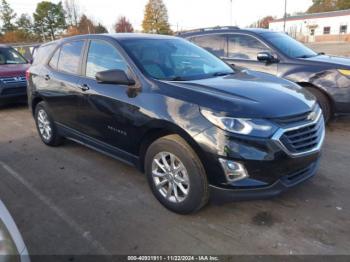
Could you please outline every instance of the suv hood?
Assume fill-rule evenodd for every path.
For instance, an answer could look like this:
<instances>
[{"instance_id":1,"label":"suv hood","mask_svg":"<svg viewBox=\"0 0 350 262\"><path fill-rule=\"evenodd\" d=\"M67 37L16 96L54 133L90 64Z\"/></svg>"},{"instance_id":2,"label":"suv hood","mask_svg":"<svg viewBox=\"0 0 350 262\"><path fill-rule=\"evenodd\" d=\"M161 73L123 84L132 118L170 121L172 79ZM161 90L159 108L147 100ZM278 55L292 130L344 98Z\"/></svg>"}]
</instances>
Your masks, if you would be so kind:
<instances>
[{"instance_id":1,"label":"suv hood","mask_svg":"<svg viewBox=\"0 0 350 262\"><path fill-rule=\"evenodd\" d=\"M219 112L224 112L233 117L250 118L278 118L291 116L305 113L311 111L315 103L314 97L304 89L293 83L271 75L263 73L245 70L229 76L218 77L207 79L183 82L168 82L169 84L178 88L183 88L182 92L172 90L177 96L181 95L181 99L197 104L202 107L206 108Z\"/></svg>"},{"instance_id":2,"label":"suv hood","mask_svg":"<svg viewBox=\"0 0 350 262\"><path fill-rule=\"evenodd\" d=\"M307 61L315 62L319 63L323 63L335 66L337 66L339 67L334 69L346 69L350 68L350 60L349 58L323 55L313 57L304 59Z\"/></svg>"},{"instance_id":3,"label":"suv hood","mask_svg":"<svg viewBox=\"0 0 350 262\"><path fill-rule=\"evenodd\" d=\"M26 70L28 69L30 65L28 64L8 64L4 65L0 65L0 77L5 77L20 76L25 75Z\"/></svg>"}]
</instances>

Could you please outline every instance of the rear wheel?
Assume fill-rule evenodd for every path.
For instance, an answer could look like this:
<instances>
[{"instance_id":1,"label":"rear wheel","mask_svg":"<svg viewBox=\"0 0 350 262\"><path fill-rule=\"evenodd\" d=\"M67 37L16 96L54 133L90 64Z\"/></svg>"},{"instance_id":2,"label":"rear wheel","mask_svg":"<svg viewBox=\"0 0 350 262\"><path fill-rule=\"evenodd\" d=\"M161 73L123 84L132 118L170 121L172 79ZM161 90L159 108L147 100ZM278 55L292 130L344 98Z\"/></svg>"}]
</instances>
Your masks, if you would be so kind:
<instances>
[{"instance_id":1,"label":"rear wheel","mask_svg":"<svg viewBox=\"0 0 350 262\"><path fill-rule=\"evenodd\" d=\"M176 135L172 135L160 139L154 142L147 151L145 159L146 174L150 186L153 193L160 203L170 210L177 213L184 214L192 213L200 209L207 203L209 195L208 190L208 184L205 171L201 162L191 147L180 137Z\"/></svg>"},{"instance_id":2,"label":"rear wheel","mask_svg":"<svg viewBox=\"0 0 350 262\"><path fill-rule=\"evenodd\" d=\"M59 135L56 127L55 124L50 115L45 102L41 102L36 106L35 111L35 118L37 129L41 139L46 145L53 146L57 146L61 145L63 141L63 137Z\"/></svg>"},{"instance_id":3,"label":"rear wheel","mask_svg":"<svg viewBox=\"0 0 350 262\"><path fill-rule=\"evenodd\" d=\"M324 94L316 88L312 87L307 87L307 90L313 94L316 97L319 104L323 112L324 118L326 123L328 123L331 119L333 115L333 112L331 104L329 100L325 94Z\"/></svg>"}]
</instances>

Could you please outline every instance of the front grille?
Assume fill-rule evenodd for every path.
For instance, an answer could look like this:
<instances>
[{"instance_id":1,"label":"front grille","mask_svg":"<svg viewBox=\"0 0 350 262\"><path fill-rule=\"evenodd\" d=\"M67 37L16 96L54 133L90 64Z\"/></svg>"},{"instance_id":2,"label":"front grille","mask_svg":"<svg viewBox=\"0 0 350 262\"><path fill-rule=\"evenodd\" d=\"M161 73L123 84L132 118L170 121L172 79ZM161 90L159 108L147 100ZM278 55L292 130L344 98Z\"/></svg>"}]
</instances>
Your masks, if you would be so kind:
<instances>
[{"instance_id":1,"label":"front grille","mask_svg":"<svg viewBox=\"0 0 350 262\"><path fill-rule=\"evenodd\" d=\"M318 122L314 124L304 127L300 128L290 131L284 133L280 140L290 152L295 153L300 153L311 150L316 147L320 142L322 135L324 131L323 120L321 117Z\"/></svg>"},{"instance_id":2,"label":"front grille","mask_svg":"<svg viewBox=\"0 0 350 262\"><path fill-rule=\"evenodd\" d=\"M283 177L281 179L284 184L288 186L293 186L309 178L314 175L315 172L314 172L319 163L318 161L311 164L311 165L298 171Z\"/></svg>"},{"instance_id":3,"label":"front grille","mask_svg":"<svg viewBox=\"0 0 350 262\"><path fill-rule=\"evenodd\" d=\"M274 123L275 122L281 126L286 126L298 124L309 121L308 119L311 113L313 112L318 115L320 113L321 109L318 104L316 104L311 111L301 114L288 117L278 118L273 119Z\"/></svg>"},{"instance_id":4,"label":"front grille","mask_svg":"<svg viewBox=\"0 0 350 262\"><path fill-rule=\"evenodd\" d=\"M26 83L26 79L24 75L20 75L22 76L10 77L0 77L0 82L1 82L6 85L9 84L19 84Z\"/></svg>"},{"instance_id":5,"label":"front grille","mask_svg":"<svg viewBox=\"0 0 350 262\"><path fill-rule=\"evenodd\" d=\"M273 138L288 154L294 156L298 156L320 150L324 139L325 131L324 120L322 114L322 112L319 108L317 111L313 111L313 113L319 112L317 114L312 116L313 120L314 121L308 120L310 117L310 112L307 118L301 122L293 125L289 124L287 128L281 127L278 131Z\"/></svg>"}]
</instances>

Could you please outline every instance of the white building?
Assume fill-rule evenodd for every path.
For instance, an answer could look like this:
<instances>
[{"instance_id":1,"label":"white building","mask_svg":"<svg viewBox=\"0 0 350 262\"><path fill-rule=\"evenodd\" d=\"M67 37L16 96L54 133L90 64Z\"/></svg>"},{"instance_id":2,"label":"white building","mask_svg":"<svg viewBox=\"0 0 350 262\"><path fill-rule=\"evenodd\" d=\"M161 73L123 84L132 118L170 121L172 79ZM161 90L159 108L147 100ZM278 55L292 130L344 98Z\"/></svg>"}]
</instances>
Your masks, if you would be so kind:
<instances>
[{"instance_id":1,"label":"white building","mask_svg":"<svg viewBox=\"0 0 350 262\"><path fill-rule=\"evenodd\" d=\"M348 10L336 11L330 12L318 13L287 17L286 22L286 32L290 35L302 42L311 42L334 41L350 41L350 9ZM269 29L275 31L284 31L284 18L272 21L269 25Z\"/></svg>"}]
</instances>

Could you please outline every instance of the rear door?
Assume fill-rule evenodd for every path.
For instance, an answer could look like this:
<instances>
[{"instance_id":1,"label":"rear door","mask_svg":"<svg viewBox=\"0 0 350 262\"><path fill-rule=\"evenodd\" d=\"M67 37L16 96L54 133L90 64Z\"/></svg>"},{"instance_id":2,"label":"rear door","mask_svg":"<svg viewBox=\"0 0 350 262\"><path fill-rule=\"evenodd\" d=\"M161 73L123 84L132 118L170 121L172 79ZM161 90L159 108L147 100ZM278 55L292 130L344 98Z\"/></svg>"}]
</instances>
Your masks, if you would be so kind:
<instances>
[{"instance_id":1,"label":"rear door","mask_svg":"<svg viewBox=\"0 0 350 262\"><path fill-rule=\"evenodd\" d=\"M257 38L253 36L244 34L227 34L228 43L228 47L227 56L222 58L227 62L234 65L246 68L252 70L264 72L276 75L277 73L277 63L270 63L262 62L258 61L257 57L259 52L267 51L273 54L272 50L270 48Z\"/></svg>"},{"instance_id":2,"label":"rear door","mask_svg":"<svg viewBox=\"0 0 350 262\"><path fill-rule=\"evenodd\" d=\"M55 52L48 65L49 69L44 76L46 83L47 89L44 94L55 121L62 125L76 130L78 127L77 111L79 110L80 98L81 67L82 56L85 43L84 39L63 44Z\"/></svg>"}]
</instances>

